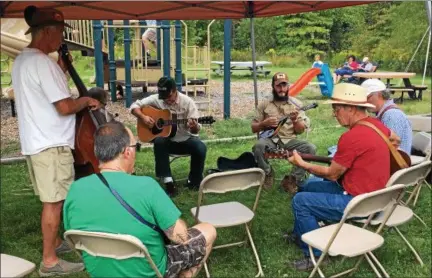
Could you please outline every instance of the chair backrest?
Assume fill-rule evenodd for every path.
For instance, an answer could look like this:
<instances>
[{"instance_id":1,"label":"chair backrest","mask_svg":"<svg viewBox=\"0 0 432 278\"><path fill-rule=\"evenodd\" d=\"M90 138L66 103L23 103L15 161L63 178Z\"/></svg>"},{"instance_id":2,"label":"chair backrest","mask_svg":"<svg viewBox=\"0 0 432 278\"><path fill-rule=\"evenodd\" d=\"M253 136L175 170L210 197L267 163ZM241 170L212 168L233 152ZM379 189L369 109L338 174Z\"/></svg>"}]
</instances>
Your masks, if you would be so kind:
<instances>
[{"instance_id":1,"label":"chair backrest","mask_svg":"<svg viewBox=\"0 0 432 278\"><path fill-rule=\"evenodd\" d=\"M204 178L200 185L198 200L198 204L195 216L197 219L199 212L199 210L203 200L203 194L208 193L218 193L220 194L235 191L241 191L246 190L253 187L259 187L252 210L255 212L258 202L264 181L265 177L265 173L262 169L258 168L251 168L247 169L237 170L231 171L227 171L215 173L209 175Z\"/></svg>"},{"instance_id":2,"label":"chair backrest","mask_svg":"<svg viewBox=\"0 0 432 278\"><path fill-rule=\"evenodd\" d=\"M350 218L357 217L367 217L372 215L378 212L386 210L390 206L395 205L398 200L403 196L404 190L407 187L404 183L395 185L371 192L359 195L353 198L349 203L345 209L344 212L343 220Z\"/></svg>"},{"instance_id":3,"label":"chair backrest","mask_svg":"<svg viewBox=\"0 0 432 278\"><path fill-rule=\"evenodd\" d=\"M379 233L384 226L395 209L398 202L402 197L406 187L407 186L403 184L396 185L368 193L358 195L350 201L344 211L344 214L341 220L331 236L323 252L326 254L344 224L348 219L356 217L368 217L368 219L363 227L365 229L375 214L379 212L385 211L385 213L382 222L375 233ZM360 238L355 240L361 240Z\"/></svg>"},{"instance_id":4,"label":"chair backrest","mask_svg":"<svg viewBox=\"0 0 432 278\"><path fill-rule=\"evenodd\" d=\"M393 174L390 178L386 185L387 188L396 184L404 184L408 186L414 186L425 179L429 172L431 172L432 162L428 160L418 164L398 171Z\"/></svg>"},{"instance_id":5,"label":"chair backrest","mask_svg":"<svg viewBox=\"0 0 432 278\"><path fill-rule=\"evenodd\" d=\"M105 257L120 260L136 257L145 257L155 272L158 277L162 277L158 269L151 258L146 246L137 238L131 235L106 233L100 232L94 232L75 230L67 230L64 235L65 239L69 244L71 246L78 250L84 251L93 256Z\"/></svg>"},{"instance_id":6,"label":"chair backrest","mask_svg":"<svg viewBox=\"0 0 432 278\"><path fill-rule=\"evenodd\" d=\"M430 156L431 152L431 144L432 140L431 135L425 132L419 132L415 134L413 138L412 148L422 152L422 153L428 157Z\"/></svg>"},{"instance_id":7,"label":"chair backrest","mask_svg":"<svg viewBox=\"0 0 432 278\"><path fill-rule=\"evenodd\" d=\"M245 190L249 188L257 186L261 186L264 182L265 174L263 170L259 168L251 168L247 169L220 172L211 174L205 177L201 183L200 188L200 192L207 193L224 193L232 191Z\"/></svg>"}]
</instances>

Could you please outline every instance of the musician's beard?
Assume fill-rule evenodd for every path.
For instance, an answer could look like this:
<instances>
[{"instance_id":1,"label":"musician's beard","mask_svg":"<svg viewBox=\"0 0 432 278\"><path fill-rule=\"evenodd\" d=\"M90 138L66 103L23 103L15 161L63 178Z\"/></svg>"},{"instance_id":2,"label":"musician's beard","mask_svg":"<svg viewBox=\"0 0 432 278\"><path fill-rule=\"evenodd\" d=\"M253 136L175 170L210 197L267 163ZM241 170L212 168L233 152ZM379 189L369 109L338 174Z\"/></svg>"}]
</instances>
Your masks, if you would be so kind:
<instances>
[{"instance_id":1,"label":"musician's beard","mask_svg":"<svg viewBox=\"0 0 432 278\"><path fill-rule=\"evenodd\" d=\"M274 101L288 101L289 96L288 95L288 91L287 91L285 96L282 96L282 97L278 95L278 94L275 90L274 88L272 91Z\"/></svg>"}]
</instances>

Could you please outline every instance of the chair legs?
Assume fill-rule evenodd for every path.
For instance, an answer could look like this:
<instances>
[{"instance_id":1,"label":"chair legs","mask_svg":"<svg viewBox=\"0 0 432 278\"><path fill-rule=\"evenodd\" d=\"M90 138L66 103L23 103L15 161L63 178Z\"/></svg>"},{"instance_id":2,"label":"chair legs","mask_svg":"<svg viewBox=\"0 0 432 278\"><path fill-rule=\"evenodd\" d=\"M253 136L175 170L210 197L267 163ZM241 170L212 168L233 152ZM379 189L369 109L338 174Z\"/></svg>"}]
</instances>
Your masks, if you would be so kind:
<instances>
[{"instance_id":1,"label":"chair legs","mask_svg":"<svg viewBox=\"0 0 432 278\"><path fill-rule=\"evenodd\" d=\"M258 272L256 276L254 277L264 277L264 274L261 265L260 261L255 245L248 226L249 225L245 224L246 231L249 239L249 241L253 250L256 260L258 268Z\"/></svg>"},{"instance_id":2,"label":"chair legs","mask_svg":"<svg viewBox=\"0 0 432 278\"><path fill-rule=\"evenodd\" d=\"M399 235L405 242L411 250L414 255L422 267L424 264L421 258L417 252L414 248L404 236L397 227L393 227Z\"/></svg>"}]
</instances>

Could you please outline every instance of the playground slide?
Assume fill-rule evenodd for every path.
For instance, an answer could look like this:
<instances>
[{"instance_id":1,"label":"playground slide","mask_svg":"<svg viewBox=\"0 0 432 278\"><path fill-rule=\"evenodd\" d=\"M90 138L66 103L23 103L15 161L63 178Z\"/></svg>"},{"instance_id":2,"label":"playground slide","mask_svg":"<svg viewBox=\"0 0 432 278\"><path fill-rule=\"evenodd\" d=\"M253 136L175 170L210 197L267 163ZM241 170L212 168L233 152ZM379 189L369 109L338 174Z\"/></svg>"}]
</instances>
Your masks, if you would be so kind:
<instances>
[{"instance_id":1,"label":"playground slide","mask_svg":"<svg viewBox=\"0 0 432 278\"><path fill-rule=\"evenodd\" d=\"M31 35L25 35L25 33L29 28L24 19L7 19L1 18L1 39L0 37L1 45L1 52L7 55L13 59L15 59L23 49L30 43ZM55 53L51 53L50 56L57 60L59 54Z\"/></svg>"},{"instance_id":2,"label":"playground slide","mask_svg":"<svg viewBox=\"0 0 432 278\"><path fill-rule=\"evenodd\" d=\"M324 64L315 66L304 73L301 76L296 82L291 85L289 92L289 96L296 96L302 91L304 87L308 85L314 77L317 77L322 95L327 97L331 97L333 90L333 80L329 68L327 64Z\"/></svg>"},{"instance_id":3,"label":"playground slide","mask_svg":"<svg viewBox=\"0 0 432 278\"><path fill-rule=\"evenodd\" d=\"M289 90L289 95L291 96L295 96L299 94L304 87L308 85L309 82L315 77L322 72L319 68L312 68L302 74L300 78L294 83L292 85Z\"/></svg>"}]
</instances>

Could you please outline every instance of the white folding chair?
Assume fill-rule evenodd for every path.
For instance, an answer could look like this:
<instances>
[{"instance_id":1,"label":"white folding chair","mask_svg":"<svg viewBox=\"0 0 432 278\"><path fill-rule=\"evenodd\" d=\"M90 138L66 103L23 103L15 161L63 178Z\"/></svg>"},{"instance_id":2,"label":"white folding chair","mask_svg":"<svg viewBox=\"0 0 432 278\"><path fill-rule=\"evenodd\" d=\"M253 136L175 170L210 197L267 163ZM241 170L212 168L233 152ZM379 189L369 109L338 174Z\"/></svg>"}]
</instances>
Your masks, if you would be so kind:
<instances>
[{"instance_id":1,"label":"white folding chair","mask_svg":"<svg viewBox=\"0 0 432 278\"><path fill-rule=\"evenodd\" d=\"M2 253L1 256L1 273L0 277L23 277L26 275L30 274L35 268L35 264L31 262L21 258L14 256Z\"/></svg>"},{"instance_id":2,"label":"white folding chair","mask_svg":"<svg viewBox=\"0 0 432 278\"><path fill-rule=\"evenodd\" d=\"M318 272L321 277L325 277L323 273L319 267L326 255L335 256L341 255L345 257L360 257L354 267L333 276L335 277L355 272L363 258L365 258L378 277L382 277L375 266L372 260L378 265L385 277L389 277L384 268L372 252L381 246L384 242L384 238L379 233L391 214L394 210L398 201L402 196L406 186L402 184L359 195L353 198L346 207L342 218L339 223L319 228L302 235L301 240L309 245L309 250L314 267L309 277L313 277ZM385 211L383 222L375 233L365 229L375 214L382 211ZM362 228L344 222L354 217L368 217L366 225ZM318 249L323 252L318 261L316 261L312 248Z\"/></svg>"},{"instance_id":3,"label":"white folding chair","mask_svg":"<svg viewBox=\"0 0 432 278\"><path fill-rule=\"evenodd\" d=\"M418 188L421 186L417 184L423 180L428 174L431 169L431 161L426 161L417 165L404 169L398 171L394 173L386 185L386 187L390 187L396 184L404 184L408 187ZM393 212L388 220L385 225L390 228L394 228L399 235L407 245L410 249L419 263L423 266L424 263L418 253L398 228L396 227L409 222L414 215L423 225L427 227L426 223L418 216L408 207L400 202L396 207L394 212ZM383 220L383 213L379 213L371 220L370 225L378 225L382 224ZM366 223L364 220L353 220L356 222Z\"/></svg>"},{"instance_id":4,"label":"white folding chair","mask_svg":"<svg viewBox=\"0 0 432 278\"><path fill-rule=\"evenodd\" d=\"M191 212L197 223L206 222L211 224L218 228L230 227L244 225L248 238L242 241L213 247L213 249L235 246L246 244L248 239L250 243L256 259L258 270L256 277L264 275L261 264L250 230L249 226L255 215L265 176L264 170L257 168L230 171L211 174L204 178L200 186L198 200L198 206L191 209ZM254 205L251 209L241 203L234 201L201 206L204 199L203 195L209 193L218 193L220 194L234 191L245 190L254 187L258 187ZM205 266L206 274L208 278L210 276L206 263Z\"/></svg>"},{"instance_id":5,"label":"white folding chair","mask_svg":"<svg viewBox=\"0 0 432 278\"><path fill-rule=\"evenodd\" d=\"M415 198L413 205L414 207L418 199L423 182L427 183L425 179L431 170L431 163L430 159L425 161L421 163L398 171L393 174L390 178L386 185L386 187L392 186L393 184L397 184L401 183L405 184L409 186L413 186L413 189L406 203L401 202L401 204L408 206L413 198ZM421 221L423 220L418 217Z\"/></svg>"},{"instance_id":6,"label":"white folding chair","mask_svg":"<svg viewBox=\"0 0 432 278\"><path fill-rule=\"evenodd\" d=\"M424 156L412 155L410 156L412 165L416 165L424 161L429 160L430 160L431 154L431 144L432 140L431 135L425 132L419 132L414 135L413 139L412 148L416 150L421 152Z\"/></svg>"},{"instance_id":7,"label":"white folding chair","mask_svg":"<svg viewBox=\"0 0 432 278\"><path fill-rule=\"evenodd\" d=\"M94 232L75 230L69 230L64 233L64 237L68 244L77 250L81 250L86 252L92 256L97 256L121 260L136 257L145 257L152 268L154 270L157 277L163 277L153 261L145 245L137 238L131 235Z\"/></svg>"}]
</instances>

